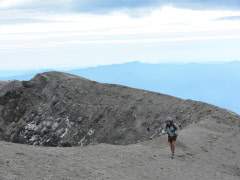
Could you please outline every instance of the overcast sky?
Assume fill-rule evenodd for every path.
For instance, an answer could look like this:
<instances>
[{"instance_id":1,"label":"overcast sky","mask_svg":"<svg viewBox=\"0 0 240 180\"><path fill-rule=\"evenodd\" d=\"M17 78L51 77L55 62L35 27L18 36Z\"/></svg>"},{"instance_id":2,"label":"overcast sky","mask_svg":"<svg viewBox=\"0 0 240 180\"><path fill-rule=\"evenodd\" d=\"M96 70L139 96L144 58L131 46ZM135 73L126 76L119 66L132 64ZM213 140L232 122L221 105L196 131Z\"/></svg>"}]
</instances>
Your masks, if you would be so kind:
<instances>
[{"instance_id":1,"label":"overcast sky","mask_svg":"<svg viewBox=\"0 0 240 180\"><path fill-rule=\"evenodd\" d=\"M0 0L0 69L29 69L52 68L84 67L138 61L151 63L166 62L191 62L224 61L240 60L240 0L234 0L135 0L53 0L49 1L37 0Z\"/></svg>"}]
</instances>

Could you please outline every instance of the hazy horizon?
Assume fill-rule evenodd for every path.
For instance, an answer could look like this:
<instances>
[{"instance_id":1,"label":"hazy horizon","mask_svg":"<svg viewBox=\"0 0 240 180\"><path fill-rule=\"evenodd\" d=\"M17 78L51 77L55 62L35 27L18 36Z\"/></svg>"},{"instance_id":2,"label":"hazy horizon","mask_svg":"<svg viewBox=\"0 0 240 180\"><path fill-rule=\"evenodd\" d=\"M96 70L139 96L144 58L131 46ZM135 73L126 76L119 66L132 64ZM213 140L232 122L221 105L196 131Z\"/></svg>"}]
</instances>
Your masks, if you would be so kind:
<instances>
[{"instance_id":1,"label":"hazy horizon","mask_svg":"<svg viewBox=\"0 0 240 180\"><path fill-rule=\"evenodd\" d=\"M145 63L178 62L186 62L225 61L240 60L239 48L240 46L240 4L238 0L231 0L231 2L220 0L216 1L210 0L205 1L197 0L162 1L158 0L149 1L145 0L112 1L108 0L91 0L87 1L67 0L41 1L39 0L0 0L0 57L1 69L32 69L86 67L90 67L102 65L119 64L134 61L139 61Z\"/></svg>"},{"instance_id":2,"label":"hazy horizon","mask_svg":"<svg viewBox=\"0 0 240 180\"><path fill-rule=\"evenodd\" d=\"M193 63L200 64L218 64L227 63L236 62L240 62L240 60L231 60L227 61L210 61L190 62L192 61L187 62L175 61L177 62L172 61L152 62L153 63L149 62L134 61L124 62L108 64L95 65L89 66L74 66L70 67L66 66L57 67L57 66L48 67L30 68L22 68L16 69L12 68L6 69L1 69L1 66L0 69L0 74L2 70L2 72L13 71L30 71L47 70L68 70L81 69L97 67L112 65L118 65L130 63L135 63L152 64L189 64ZM0 76L1 78L1 74Z\"/></svg>"}]
</instances>

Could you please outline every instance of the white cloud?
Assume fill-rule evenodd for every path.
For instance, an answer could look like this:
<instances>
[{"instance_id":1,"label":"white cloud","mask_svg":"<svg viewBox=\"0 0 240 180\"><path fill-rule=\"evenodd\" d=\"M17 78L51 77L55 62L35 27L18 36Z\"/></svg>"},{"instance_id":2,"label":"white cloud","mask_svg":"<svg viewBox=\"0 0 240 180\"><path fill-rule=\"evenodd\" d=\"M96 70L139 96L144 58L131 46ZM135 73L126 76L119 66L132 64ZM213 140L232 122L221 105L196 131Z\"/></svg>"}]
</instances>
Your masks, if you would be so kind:
<instances>
[{"instance_id":1,"label":"white cloud","mask_svg":"<svg viewBox=\"0 0 240 180\"><path fill-rule=\"evenodd\" d=\"M56 47L62 47L70 45L76 45L101 44L101 45L106 44L142 44L151 43L170 42L179 42L190 41L209 40L214 40L235 39L240 39L240 33L239 35L211 36L202 36L188 37L168 38L148 39L143 39L145 38L139 39L124 39L118 40L120 39L112 40L75 40L50 42L34 44L34 43L17 44L13 45L1 45L0 43L0 50L24 49L30 49L28 50Z\"/></svg>"},{"instance_id":2,"label":"white cloud","mask_svg":"<svg viewBox=\"0 0 240 180\"><path fill-rule=\"evenodd\" d=\"M198 33L197 37L204 37L219 33L223 36L228 36L230 32L240 32L240 23L236 23L236 21L218 21L217 18L224 16L233 16L240 15L240 12L230 11L197 11L182 9L177 9L169 6L159 10L155 10L148 16L137 18L132 18L119 12L109 15L101 15L103 16L80 14L69 14L59 15L53 14L48 16L41 14L34 15L38 18L49 20L61 21L60 22L50 23L34 23L10 25L0 25L0 40L12 42L16 44L13 40L47 40L50 42L57 38L61 41L62 37L68 40L79 39L84 39L84 42L88 40L94 42L94 38L99 39L103 42L110 39L116 42L124 35L129 36L130 40L134 36L142 36L142 39L148 39L148 35L169 36L174 36L176 38L182 38L182 36L191 38L191 33ZM28 15L32 15L30 11Z\"/></svg>"},{"instance_id":3,"label":"white cloud","mask_svg":"<svg viewBox=\"0 0 240 180\"><path fill-rule=\"evenodd\" d=\"M25 4L26 4L33 1L34 0L1 0L0 3L0 8L10 8Z\"/></svg>"},{"instance_id":4,"label":"white cloud","mask_svg":"<svg viewBox=\"0 0 240 180\"><path fill-rule=\"evenodd\" d=\"M74 57L83 58L78 54L73 54L79 51L86 53L91 50L92 59L95 61L101 56L95 56L92 52L103 47L111 48L109 50L119 45L122 49L116 48L116 53L110 57L110 53L106 50L105 54L101 54L102 59L109 55L109 59L116 59L115 54L122 53L118 59L132 58L137 57L148 59L149 55L143 49L141 52L131 53L142 46L147 46L151 43L151 56L152 60L160 56L158 46L164 47L165 44L171 44L171 51L164 50L161 54L165 53L165 57L173 60L178 58L184 59L184 52L180 52L178 44L185 44L185 49L192 50L192 44L196 45L191 57L209 57L210 50L201 44L208 44L207 42L213 42L212 47L226 41L232 42L221 47L223 48L228 47L235 50L240 38L240 25L239 21L217 20L221 17L234 16L240 16L240 11L208 11L179 9L170 6L159 9L155 9L146 16L135 18L127 15L122 12L115 12L111 14L99 15L82 14L66 13L62 14L50 13L45 14L40 12L4 10L5 14L4 19L8 16L13 19L31 17L31 19L40 19L53 22L48 23L40 22L33 23L33 22L21 24L0 24L0 57L4 57L12 58L17 51L16 56L20 52L29 52L29 56L25 55L23 59L28 57L35 56L34 52L53 51L61 54L64 49L76 48L80 48L71 55L74 60ZM221 51L218 56L222 58L227 58L227 50L224 57L220 55L225 52ZM181 53L181 56L174 55L172 52L176 52ZM207 53L203 54L202 52L205 47ZM236 56L236 53L232 53L229 57ZM131 45L132 52L128 49ZM57 52L57 48L61 52ZM85 55L87 59L89 55Z\"/></svg>"},{"instance_id":5,"label":"white cloud","mask_svg":"<svg viewBox=\"0 0 240 180\"><path fill-rule=\"evenodd\" d=\"M28 10L26 9L33 11L38 11L47 13L52 12L68 12L71 8L72 5L71 4L72 0L0 0L0 9L14 9L19 11L24 10Z\"/></svg>"}]
</instances>

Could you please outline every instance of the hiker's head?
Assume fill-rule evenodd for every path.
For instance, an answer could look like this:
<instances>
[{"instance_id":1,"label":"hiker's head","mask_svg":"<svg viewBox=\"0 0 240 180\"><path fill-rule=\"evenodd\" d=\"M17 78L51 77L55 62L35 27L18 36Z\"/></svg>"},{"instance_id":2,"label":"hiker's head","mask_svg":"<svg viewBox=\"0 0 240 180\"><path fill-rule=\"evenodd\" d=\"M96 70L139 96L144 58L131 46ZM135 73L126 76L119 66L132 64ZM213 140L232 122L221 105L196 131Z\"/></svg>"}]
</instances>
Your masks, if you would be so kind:
<instances>
[{"instance_id":1,"label":"hiker's head","mask_svg":"<svg viewBox=\"0 0 240 180\"><path fill-rule=\"evenodd\" d=\"M167 124L170 125L173 123L172 118L170 117L168 117L166 121Z\"/></svg>"}]
</instances>

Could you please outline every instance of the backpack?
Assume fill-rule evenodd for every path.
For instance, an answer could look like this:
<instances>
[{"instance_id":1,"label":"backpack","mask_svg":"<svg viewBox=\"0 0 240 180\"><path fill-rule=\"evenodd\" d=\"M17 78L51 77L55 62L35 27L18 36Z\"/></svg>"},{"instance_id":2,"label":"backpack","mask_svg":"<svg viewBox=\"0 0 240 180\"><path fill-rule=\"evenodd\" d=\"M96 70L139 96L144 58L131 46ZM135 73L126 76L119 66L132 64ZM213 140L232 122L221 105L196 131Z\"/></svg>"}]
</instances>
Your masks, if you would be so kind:
<instances>
[{"instance_id":1,"label":"backpack","mask_svg":"<svg viewBox=\"0 0 240 180\"><path fill-rule=\"evenodd\" d=\"M173 125L172 125L174 129L174 132L173 133L177 136L178 135L178 131L176 131L177 129L176 125L173 123Z\"/></svg>"},{"instance_id":2,"label":"backpack","mask_svg":"<svg viewBox=\"0 0 240 180\"><path fill-rule=\"evenodd\" d=\"M178 133L177 130L176 132L177 128L176 126L173 122L172 127L175 129L171 131L173 132L171 133L174 133L177 137ZM167 125L166 126L167 128ZM170 125L170 127L171 127L171 126Z\"/></svg>"},{"instance_id":3,"label":"backpack","mask_svg":"<svg viewBox=\"0 0 240 180\"><path fill-rule=\"evenodd\" d=\"M177 128L175 124L173 122L173 125L172 125L175 131L176 129L177 131Z\"/></svg>"}]
</instances>

